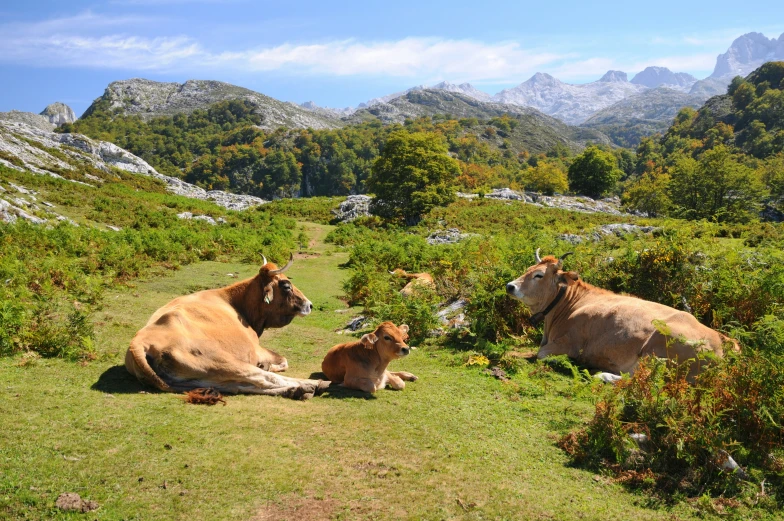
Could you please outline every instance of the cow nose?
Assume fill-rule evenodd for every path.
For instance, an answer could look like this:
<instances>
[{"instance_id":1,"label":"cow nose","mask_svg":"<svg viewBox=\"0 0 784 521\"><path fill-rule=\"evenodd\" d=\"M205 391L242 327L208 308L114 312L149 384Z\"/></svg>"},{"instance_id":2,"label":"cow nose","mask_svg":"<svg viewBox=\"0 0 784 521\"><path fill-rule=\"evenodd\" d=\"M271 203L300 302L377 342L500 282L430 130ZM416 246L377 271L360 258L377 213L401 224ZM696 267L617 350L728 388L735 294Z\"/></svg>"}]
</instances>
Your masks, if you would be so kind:
<instances>
[{"instance_id":1,"label":"cow nose","mask_svg":"<svg viewBox=\"0 0 784 521\"><path fill-rule=\"evenodd\" d=\"M408 355L410 351L410 348L408 347L404 347L406 348L402 348L401 351L404 356Z\"/></svg>"},{"instance_id":2,"label":"cow nose","mask_svg":"<svg viewBox=\"0 0 784 521\"><path fill-rule=\"evenodd\" d=\"M511 282L506 285L506 289L507 293L514 293L516 288L515 287L514 283L511 283Z\"/></svg>"},{"instance_id":3,"label":"cow nose","mask_svg":"<svg viewBox=\"0 0 784 521\"><path fill-rule=\"evenodd\" d=\"M306 303L302 306L301 311L303 315L307 315L311 313L312 309L312 304L310 301L306 301Z\"/></svg>"}]
</instances>

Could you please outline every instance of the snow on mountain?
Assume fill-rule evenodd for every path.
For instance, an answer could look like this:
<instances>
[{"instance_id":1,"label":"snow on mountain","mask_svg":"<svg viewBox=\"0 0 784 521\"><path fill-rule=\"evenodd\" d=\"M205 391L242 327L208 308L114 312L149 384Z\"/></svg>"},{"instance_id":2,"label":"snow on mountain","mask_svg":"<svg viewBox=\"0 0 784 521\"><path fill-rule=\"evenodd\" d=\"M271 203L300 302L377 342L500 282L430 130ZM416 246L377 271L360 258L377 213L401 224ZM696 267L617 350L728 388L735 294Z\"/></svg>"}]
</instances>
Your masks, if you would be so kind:
<instances>
[{"instance_id":1,"label":"snow on mountain","mask_svg":"<svg viewBox=\"0 0 784 521\"><path fill-rule=\"evenodd\" d=\"M650 66L635 75L631 82L632 83L645 86L652 89L663 86L684 92L688 92L694 83L698 81L695 77L687 73L675 73L665 67Z\"/></svg>"},{"instance_id":2,"label":"snow on mountain","mask_svg":"<svg viewBox=\"0 0 784 521\"><path fill-rule=\"evenodd\" d=\"M566 84L546 73L537 73L519 86L501 91L492 98L496 102L515 105L530 106L570 124L580 124L592 114L621 100L644 91L647 87L628 82L625 73L618 71L608 71L599 81L583 84Z\"/></svg>"}]
</instances>

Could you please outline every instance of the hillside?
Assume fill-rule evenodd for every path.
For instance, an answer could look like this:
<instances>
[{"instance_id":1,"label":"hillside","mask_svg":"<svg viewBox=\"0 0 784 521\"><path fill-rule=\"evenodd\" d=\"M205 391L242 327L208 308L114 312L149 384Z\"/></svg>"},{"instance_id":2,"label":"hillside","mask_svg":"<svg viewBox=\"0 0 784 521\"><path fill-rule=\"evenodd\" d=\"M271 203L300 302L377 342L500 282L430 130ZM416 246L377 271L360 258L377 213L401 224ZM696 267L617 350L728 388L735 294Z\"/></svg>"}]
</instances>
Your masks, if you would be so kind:
<instances>
[{"instance_id":1,"label":"hillside","mask_svg":"<svg viewBox=\"0 0 784 521\"><path fill-rule=\"evenodd\" d=\"M251 103L260 117L259 127L267 129L272 129L282 126L290 128L336 128L342 124L339 119L326 113L315 113L293 104L283 102L251 90L218 81L198 80L189 80L182 84L157 82L145 79L132 79L110 83L103 95L95 100L82 117L89 117L101 110L112 114L137 115L145 120L163 116L179 114L190 114L198 109L204 109L218 102L228 100L245 100Z\"/></svg>"},{"instance_id":2,"label":"hillside","mask_svg":"<svg viewBox=\"0 0 784 521\"><path fill-rule=\"evenodd\" d=\"M140 174L161 182L168 192L199 200L211 201L228 209L241 209L261 204L266 201L255 197L218 191L209 191L178 179L160 174L144 160L111 143L91 139L81 134L59 133L44 130L25 123L0 121L0 166L22 172L30 172L40 175L71 181L82 185L95 186L122 179L122 173ZM57 221L63 217L52 207L38 203L34 200L15 195L7 202L13 206L5 208L5 214L25 217L20 211L39 219Z\"/></svg>"},{"instance_id":3,"label":"hillside","mask_svg":"<svg viewBox=\"0 0 784 521\"><path fill-rule=\"evenodd\" d=\"M699 108L703 103L703 98L665 87L658 87L621 101L597 112L585 121L581 126L598 130L609 136L616 145L626 147L636 147L642 137L666 131L679 110L684 107Z\"/></svg>"},{"instance_id":4,"label":"hillside","mask_svg":"<svg viewBox=\"0 0 784 521\"><path fill-rule=\"evenodd\" d=\"M712 98L688 120L670 129L669 134L706 142L715 141L717 136L736 147L744 153L762 159L784 152L784 61L766 63L743 79L738 77L730 86L727 94Z\"/></svg>"},{"instance_id":5,"label":"hillside","mask_svg":"<svg viewBox=\"0 0 784 521\"><path fill-rule=\"evenodd\" d=\"M345 121L351 123L378 120L386 124L399 123L426 116L445 114L452 118L473 118L484 120L509 115L519 122L515 130L506 137L520 150L525 149L532 153L546 152L558 143L574 149L582 149L587 142L602 143L609 143L609 139L602 133L591 129L583 129L565 124L557 119L546 115L533 108L490 102L482 102L462 93L428 89L409 92L386 103L378 103L368 108L360 110Z\"/></svg>"}]
</instances>

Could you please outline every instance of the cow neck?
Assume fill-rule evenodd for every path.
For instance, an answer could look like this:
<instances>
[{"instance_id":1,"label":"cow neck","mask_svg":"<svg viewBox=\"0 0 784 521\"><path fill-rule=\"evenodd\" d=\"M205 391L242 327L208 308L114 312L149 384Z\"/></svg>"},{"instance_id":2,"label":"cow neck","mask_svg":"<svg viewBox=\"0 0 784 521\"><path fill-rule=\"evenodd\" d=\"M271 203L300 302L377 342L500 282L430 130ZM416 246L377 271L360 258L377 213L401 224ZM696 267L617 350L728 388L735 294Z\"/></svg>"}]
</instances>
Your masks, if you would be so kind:
<instances>
[{"instance_id":1,"label":"cow neck","mask_svg":"<svg viewBox=\"0 0 784 521\"><path fill-rule=\"evenodd\" d=\"M529 318L529 323L535 327L539 325L545 319L546 315L552 311L555 307L563 298L567 290L567 285L561 285L554 299L544 310L537 313L533 315Z\"/></svg>"},{"instance_id":2,"label":"cow neck","mask_svg":"<svg viewBox=\"0 0 784 521\"><path fill-rule=\"evenodd\" d=\"M254 330L259 337L264 329L264 317L262 309L264 305L262 298L262 294L260 282L256 281L259 276L244 280L226 288L229 298L230 303Z\"/></svg>"}]
</instances>

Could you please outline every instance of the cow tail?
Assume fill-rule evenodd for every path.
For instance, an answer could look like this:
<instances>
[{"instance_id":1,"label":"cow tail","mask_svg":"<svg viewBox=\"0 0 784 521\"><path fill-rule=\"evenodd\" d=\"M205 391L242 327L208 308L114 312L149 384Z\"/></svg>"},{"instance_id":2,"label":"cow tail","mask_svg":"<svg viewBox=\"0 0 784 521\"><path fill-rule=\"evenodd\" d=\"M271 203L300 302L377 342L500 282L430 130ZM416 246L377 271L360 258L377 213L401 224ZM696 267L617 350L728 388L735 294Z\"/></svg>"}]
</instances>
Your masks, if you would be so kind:
<instances>
[{"instance_id":1,"label":"cow tail","mask_svg":"<svg viewBox=\"0 0 784 521\"><path fill-rule=\"evenodd\" d=\"M130 343L129 351L133 358L135 365L137 379L140 375L137 373L140 372L144 380L152 384L160 390L170 392L172 391L171 387L160 378L149 364L146 357L146 350L144 344L135 339Z\"/></svg>"}]
</instances>

